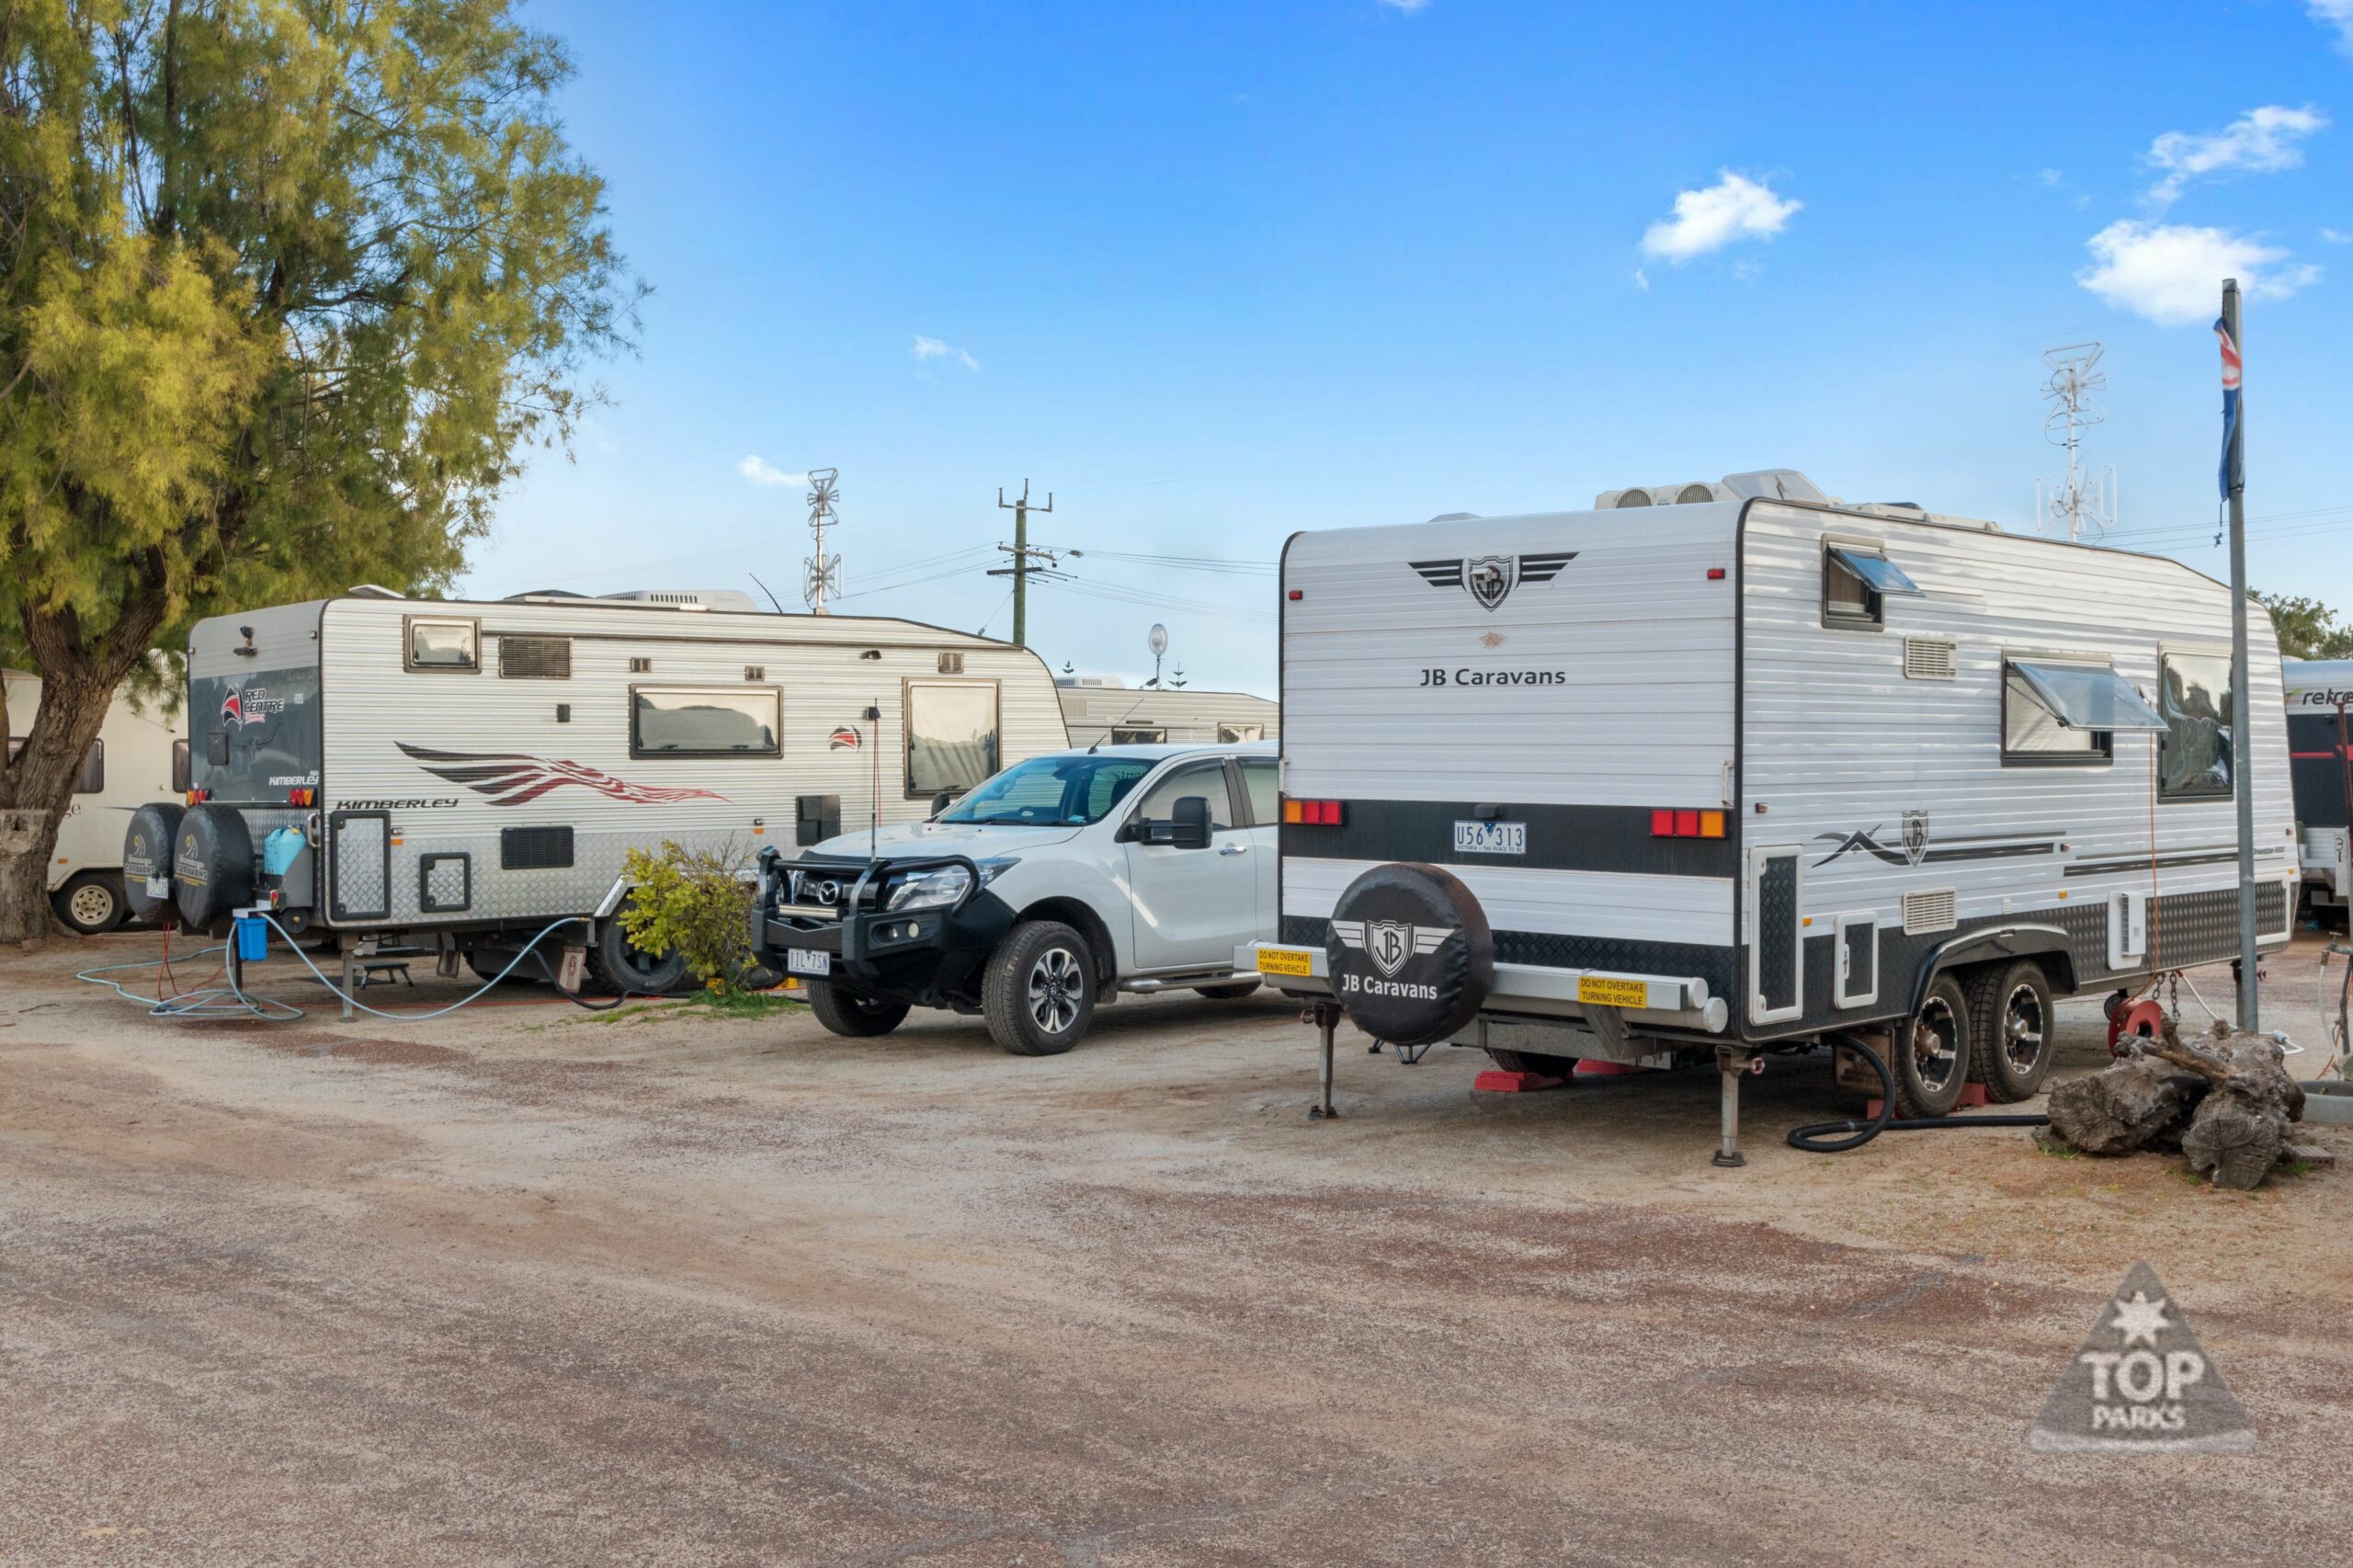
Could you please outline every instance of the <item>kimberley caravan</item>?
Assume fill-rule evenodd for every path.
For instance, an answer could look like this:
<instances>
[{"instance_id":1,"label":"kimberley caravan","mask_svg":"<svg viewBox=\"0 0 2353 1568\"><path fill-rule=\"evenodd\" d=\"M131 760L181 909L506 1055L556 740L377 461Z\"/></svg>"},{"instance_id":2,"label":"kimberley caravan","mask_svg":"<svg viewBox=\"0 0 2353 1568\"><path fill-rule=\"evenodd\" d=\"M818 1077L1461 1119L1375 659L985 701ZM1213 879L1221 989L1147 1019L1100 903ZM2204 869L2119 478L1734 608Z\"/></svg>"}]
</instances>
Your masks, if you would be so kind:
<instances>
[{"instance_id":1,"label":"kimberley caravan","mask_svg":"<svg viewBox=\"0 0 2353 1568\"><path fill-rule=\"evenodd\" d=\"M1975 1079L1997 1101L2031 1096L2050 1068L2053 999L2234 957L2238 935L2232 725L2252 723L2256 924L2266 949L2286 942L2299 880L2278 651L2267 616L2250 614L2250 693L2231 692L2229 590L2177 562L2017 535L1904 504L1840 505L1789 470L1603 494L1590 511L1301 533L1284 550L1280 678L1284 720L1279 941L1251 965L1290 992L1329 994L1367 1032L1397 1042L1483 1046L1505 1069L1562 1075L1580 1058L1665 1066L1714 1054L1733 1088L1758 1054L1847 1036L1887 1060L1904 1114L1944 1115Z\"/></svg>"},{"instance_id":2,"label":"kimberley caravan","mask_svg":"<svg viewBox=\"0 0 2353 1568\"><path fill-rule=\"evenodd\" d=\"M2343 920L2353 888L2353 756L2348 756L2348 741L2353 741L2353 660L2302 661L2284 661L2284 692L2295 812L2305 898L2312 906Z\"/></svg>"},{"instance_id":3,"label":"kimberley caravan","mask_svg":"<svg viewBox=\"0 0 2353 1568\"><path fill-rule=\"evenodd\" d=\"M579 922L540 945L574 976L585 955L611 983L651 993L677 983L681 960L634 950L613 915L629 895L625 854L668 841L751 858L764 846L810 846L857 826L916 821L1009 763L1067 744L1050 671L1026 648L897 619L762 613L736 592L645 593L604 599L540 593L490 602L421 601L365 589L352 595L206 619L191 631L188 661L192 782L186 809L158 805L137 813L124 854L133 901L172 902L187 925L213 929L241 905L269 904L285 929L338 933L345 953L385 940L428 946L494 973L553 921Z\"/></svg>"}]
</instances>

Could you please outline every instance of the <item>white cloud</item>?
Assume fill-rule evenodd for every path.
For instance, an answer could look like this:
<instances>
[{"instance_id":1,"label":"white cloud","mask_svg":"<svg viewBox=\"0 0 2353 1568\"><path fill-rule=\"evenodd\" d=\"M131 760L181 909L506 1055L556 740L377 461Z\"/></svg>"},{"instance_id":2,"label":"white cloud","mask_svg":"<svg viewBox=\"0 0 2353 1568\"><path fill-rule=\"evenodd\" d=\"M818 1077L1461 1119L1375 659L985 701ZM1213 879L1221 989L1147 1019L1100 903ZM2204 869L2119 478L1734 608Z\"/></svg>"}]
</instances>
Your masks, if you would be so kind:
<instances>
[{"instance_id":1,"label":"white cloud","mask_svg":"<svg viewBox=\"0 0 2353 1568\"><path fill-rule=\"evenodd\" d=\"M2063 172L2056 168L2047 167L2039 171L2036 177L2040 184L2047 187L2055 187L2063 184L2064 178Z\"/></svg>"},{"instance_id":2,"label":"white cloud","mask_svg":"<svg viewBox=\"0 0 2353 1568\"><path fill-rule=\"evenodd\" d=\"M788 472L778 470L756 454L748 454L740 460L736 469L742 476L755 485L776 487L799 487L806 483L806 474Z\"/></svg>"},{"instance_id":3,"label":"white cloud","mask_svg":"<svg viewBox=\"0 0 2353 1568\"><path fill-rule=\"evenodd\" d=\"M2270 172L2300 166L2303 159L2302 142L2328 126L2327 116L2310 106L2300 108L2273 105L2252 109L2220 131L2211 133L2165 132L2155 138L2146 157L2149 164L2165 175L2148 193L2149 199L2160 209L2172 203L2193 178L2238 172ZM2353 16L2353 0L2346 0L2348 16Z\"/></svg>"},{"instance_id":4,"label":"white cloud","mask_svg":"<svg viewBox=\"0 0 2353 1568\"><path fill-rule=\"evenodd\" d=\"M1651 285L1644 269L1637 267L1632 275L1632 280L1638 289L1644 291L1649 291Z\"/></svg>"},{"instance_id":5,"label":"white cloud","mask_svg":"<svg viewBox=\"0 0 2353 1568\"><path fill-rule=\"evenodd\" d=\"M1777 198L1767 185L1722 169L1716 186L1681 191L1675 199L1672 217L1650 226L1642 239L1643 253L1679 265L1744 239L1765 239L1779 233L1803 203Z\"/></svg>"},{"instance_id":6,"label":"white cloud","mask_svg":"<svg viewBox=\"0 0 2353 1568\"><path fill-rule=\"evenodd\" d=\"M2086 242L2095 262L2076 274L2078 283L2109 302L2168 326L2211 321L2218 312L2223 278L2235 276L2249 298L2281 299L2319 279L2318 267L2293 263L2289 252L2219 228L2148 224L2128 219L2110 224Z\"/></svg>"},{"instance_id":7,"label":"white cloud","mask_svg":"<svg viewBox=\"0 0 2353 1568\"><path fill-rule=\"evenodd\" d=\"M947 360L958 363L970 371L978 371L981 368L976 358L966 350L953 347L938 338L916 334L910 352L918 362L926 364L936 360Z\"/></svg>"},{"instance_id":8,"label":"white cloud","mask_svg":"<svg viewBox=\"0 0 2353 1568\"><path fill-rule=\"evenodd\" d=\"M1415 13L1427 7L1431 0L1377 0L1381 6L1406 14Z\"/></svg>"},{"instance_id":9,"label":"white cloud","mask_svg":"<svg viewBox=\"0 0 2353 1568\"><path fill-rule=\"evenodd\" d=\"M2339 35L2339 49L2353 54L2353 0L2307 0L2308 9L2314 20L2336 28Z\"/></svg>"},{"instance_id":10,"label":"white cloud","mask_svg":"<svg viewBox=\"0 0 2353 1568\"><path fill-rule=\"evenodd\" d=\"M2323 226L2319 232L2321 238L2325 242L2332 244L2353 244L2353 234L2334 228Z\"/></svg>"}]
</instances>

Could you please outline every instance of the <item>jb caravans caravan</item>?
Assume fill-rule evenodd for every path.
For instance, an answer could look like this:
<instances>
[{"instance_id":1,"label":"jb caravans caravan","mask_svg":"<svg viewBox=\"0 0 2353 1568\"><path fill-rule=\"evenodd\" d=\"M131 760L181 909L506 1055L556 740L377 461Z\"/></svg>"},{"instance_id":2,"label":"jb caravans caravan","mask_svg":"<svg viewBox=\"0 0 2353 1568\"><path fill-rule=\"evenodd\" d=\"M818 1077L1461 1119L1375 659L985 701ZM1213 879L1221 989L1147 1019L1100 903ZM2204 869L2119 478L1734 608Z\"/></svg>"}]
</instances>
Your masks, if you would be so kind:
<instances>
[{"instance_id":1,"label":"jb caravans caravan","mask_svg":"<svg viewBox=\"0 0 2353 1568\"><path fill-rule=\"evenodd\" d=\"M2353 660L2288 661L2283 664L2283 686L2299 848L2305 897L2316 911L2325 909L2343 920L2353 888L2353 828L2348 828L2348 804L2353 802L2353 761L2347 761L2347 740L2353 738L2353 720L2347 715L2353 703Z\"/></svg>"},{"instance_id":2,"label":"jb caravans caravan","mask_svg":"<svg viewBox=\"0 0 2353 1568\"><path fill-rule=\"evenodd\" d=\"M182 736L183 719L159 696L139 698L126 685L108 710L97 737L84 756L60 826L46 881L57 916L76 931L93 936L119 926L130 909L121 874L126 824L142 803L187 788L188 743ZM0 670L7 705L10 761L21 753L39 705L41 681L28 672Z\"/></svg>"},{"instance_id":3,"label":"jb caravans caravan","mask_svg":"<svg viewBox=\"0 0 2353 1568\"><path fill-rule=\"evenodd\" d=\"M752 855L766 845L811 845L858 824L914 821L1006 764L1067 744L1050 672L1028 649L900 619L757 613L741 594L649 594L606 600L542 594L491 602L441 602L365 593L204 619L190 632L188 690L193 781L184 819L170 806L142 812L125 852L135 896L173 902L185 923L211 929L249 902L271 906L282 926L339 933L344 949L395 939L460 953L494 973L520 944L560 919L584 922L542 946L582 944L609 983L652 993L677 983L680 960L637 953L613 917L627 895L626 852L664 843Z\"/></svg>"},{"instance_id":4,"label":"jb caravans caravan","mask_svg":"<svg viewBox=\"0 0 2353 1568\"><path fill-rule=\"evenodd\" d=\"M1332 994L1363 1029L1389 1040L1484 1046L1503 1067L1561 1073L1573 1058L1662 1064L1716 1056L1731 1074L1758 1052L1852 1034L1889 1059L1905 1110L1941 1116L1976 1078L1998 1100L2029 1096L2048 1071L2052 1000L2234 956L2238 924L2231 723L2252 715L2257 926L2267 947L2287 941L2298 878L2275 636L2259 608L2251 617L2250 694L2233 700L2228 589L2177 562L2016 535L1904 505L1841 506L1788 470L1604 496L1591 511L1302 533L1287 544L1282 573L1280 941L1252 966L1291 991Z\"/></svg>"}]
</instances>

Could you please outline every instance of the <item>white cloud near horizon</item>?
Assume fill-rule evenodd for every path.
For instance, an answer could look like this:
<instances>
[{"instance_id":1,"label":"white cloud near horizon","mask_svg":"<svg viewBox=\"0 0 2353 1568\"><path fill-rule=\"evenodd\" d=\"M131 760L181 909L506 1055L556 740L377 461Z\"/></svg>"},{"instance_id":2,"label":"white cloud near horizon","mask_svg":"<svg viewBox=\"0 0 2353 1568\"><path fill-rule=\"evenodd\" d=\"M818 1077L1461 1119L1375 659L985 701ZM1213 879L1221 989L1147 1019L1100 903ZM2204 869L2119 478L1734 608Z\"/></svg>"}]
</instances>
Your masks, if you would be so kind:
<instances>
[{"instance_id":1,"label":"white cloud near horizon","mask_svg":"<svg viewBox=\"0 0 2353 1568\"><path fill-rule=\"evenodd\" d=\"M1677 266L1745 239L1768 239L1780 233L1803 203L1777 197L1768 185L1723 168L1714 186L1679 191L1674 200L1672 216L1648 227L1642 239L1642 252Z\"/></svg>"},{"instance_id":2,"label":"white cloud near horizon","mask_svg":"<svg viewBox=\"0 0 2353 1568\"><path fill-rule=\"evenodd\" d=\"M775 468L756 454L746 454L737 464L738 473L754 485L772 487L799 487L806 483L806 474L782 472Z\"/></svg>"},{"instance_id":3,"label":"white cloud near horizon","mask_svg":"<svg viewBox=\"0 0 2353 1568\"><path fill-rule=\"evenodd\" d=\"M2307 8L2313 18L2323 25L2335 28L2338 34L2338 49L2353 55L2353 0L2307 0Z\"/></svg>"},{"instance_id":4,"label":"white cloud near horizon","mask_svg":"<svg viewBox=\"0 0 2353 1568\"><path fill-rule=\"evenodd\" d=\"M2077 282L2108 302L2163 325L2207 323L2219 314L2222 282L2234 276L2250 299L2283 299L2320 278L2320 267L2294 262L2290 252L2219 228L2154 224L2126 219L2109 225L2086 242L2094 263L2076 273Z\"/></svg>"},{"instance_id":5,"label":"white cloud near horizon","mask_svg":"<svg viewBox=\"0 0 2353 1568\"><path fill-rule=\"evenodd\" d=\"M1427 8L1431 0L1377 0L1381 6L1410 15Z\"/></svg>"},{"instance_id":6,"label":"white cloud near horizon","mask_svg":"<svg viewBox=\"0 0 2353 1568\"><path fill-rule=\"evenodd\" d=\"M976 358L968 351L949 345L940 339L918 334L914 338L911 353L919 363L927 364L936 360L946 360L960 364L969 371L977 371L982 368Z\"/></svg>"},{"instance_id":7,"label":"white cloud near horizon","mask_svg":"<svg viewBox=\"0 0 2353 1568\"><path fill-rule=\"evenodd\" d=\"M2302 142L2329 126L2328 116L2310 105L2299 108L2269 105L2251 109L2220 131L2205 133L2168 131L2156 137L2146 156L2148 164L2165 175L2147 193L2149 200L2160 210L2172 204L2193 179L2246 172L2274 172L2301 166L2303 161ZM2353 17L2353 0L2346 0L2348 15Z\"/></svg>"}]
</instances>

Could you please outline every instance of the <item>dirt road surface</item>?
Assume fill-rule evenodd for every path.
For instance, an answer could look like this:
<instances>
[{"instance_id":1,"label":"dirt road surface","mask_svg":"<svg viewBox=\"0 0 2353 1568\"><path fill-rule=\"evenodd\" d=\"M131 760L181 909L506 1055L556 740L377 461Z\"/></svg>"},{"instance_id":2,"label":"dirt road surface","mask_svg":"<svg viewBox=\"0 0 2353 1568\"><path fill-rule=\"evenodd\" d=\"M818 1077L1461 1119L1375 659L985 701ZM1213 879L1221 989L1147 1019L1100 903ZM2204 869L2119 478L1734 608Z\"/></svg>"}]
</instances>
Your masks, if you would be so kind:
<instances>
[{"instance_id":1,"label":"dirt road surface","mask_svg":"<svg viewBox=\"0 0 2353 1568\"><path fill-rule=\"evenodd\" d=\"M298 1023L164 1022L71 977L83 965L151 958L158 937L130 934L0 957L0 1561L11 1563L1405 1563L2335 1561L2353 1536L2353 1176L2322 1169L2247 1196L2206 1191L2174 1161L2055 1158L2007 1130L1897 1136L1834 1158L1783 1148L1789 1125L1846 1111L1824 1062L1777 1062L1748 1094L1748 1167L1712 1169L1713 1071L1591 1081L1542 1096L1473 1096L1481 1056L1443 1048L1411 1068L1344 1042L1339 1122L1312 1125L1313 1037L1279 1001L1123 1000L1067 1058L1009 1058L972 1020L919 1017L886 1040L836 1040L801 1011L740 1021L676 1003L597 1017L523 991L435 1023L335 1022L332 1004L277 960L254 983L313 1009ZM2025 1439L2040 1403L2131 1263L2154 1264L2260 1433L2255 1455L2120 1459L2037 1455ZM2275 964L2268 1016L2321 1055L2312 941ZM2067 1005L2062 1071L2090 1071L2103 1057L2096 1006ZM462 992L432 983L367 994L413 1007Z\"/></svg>"}]
</instances>

